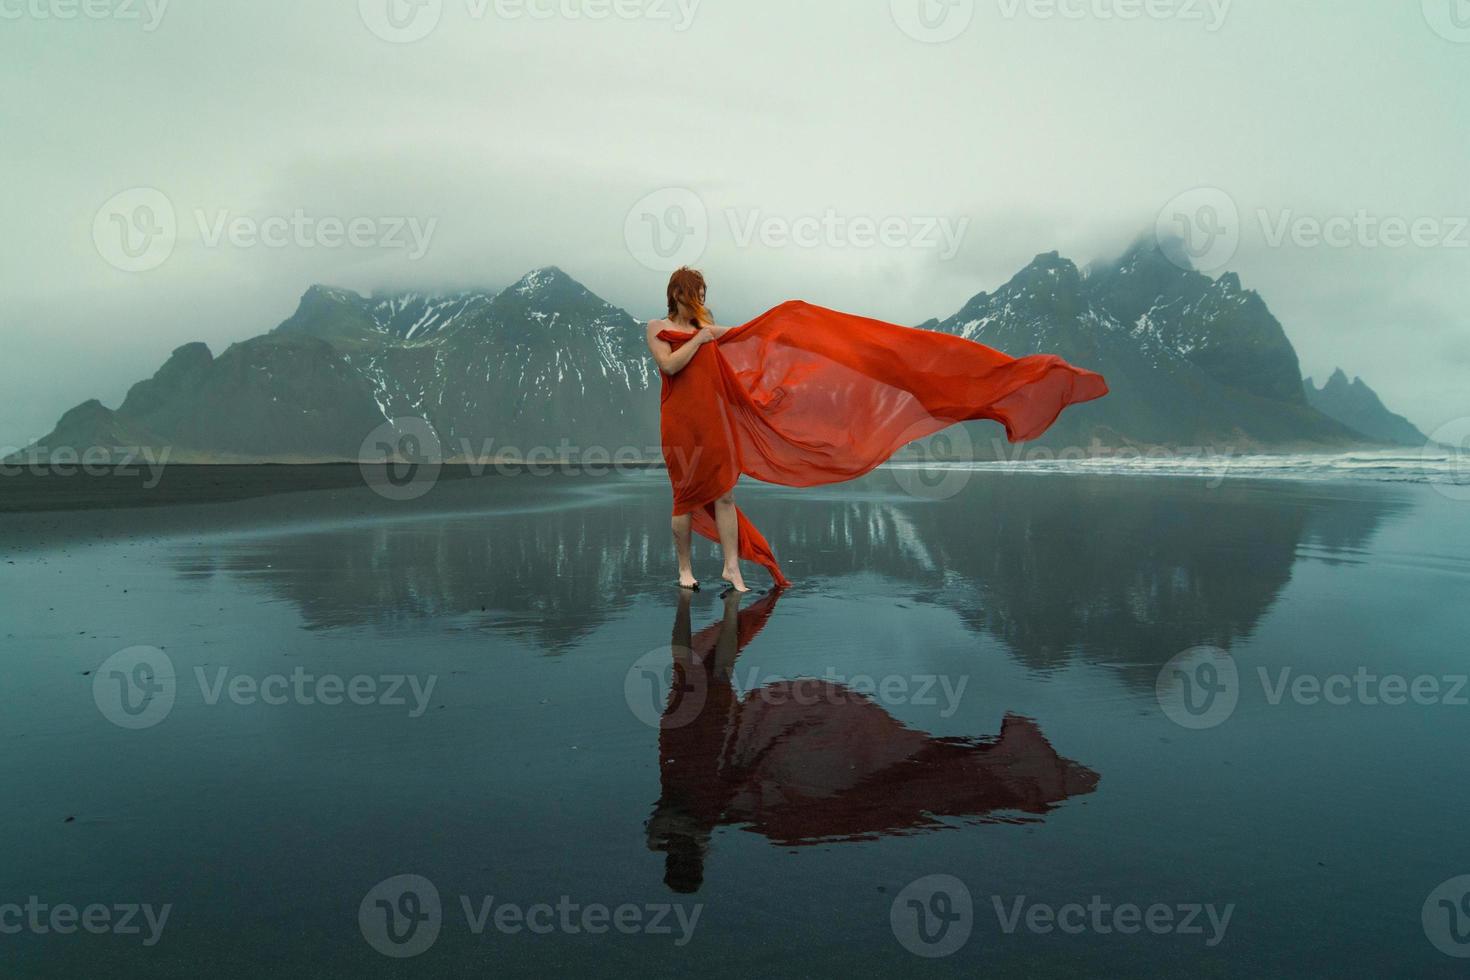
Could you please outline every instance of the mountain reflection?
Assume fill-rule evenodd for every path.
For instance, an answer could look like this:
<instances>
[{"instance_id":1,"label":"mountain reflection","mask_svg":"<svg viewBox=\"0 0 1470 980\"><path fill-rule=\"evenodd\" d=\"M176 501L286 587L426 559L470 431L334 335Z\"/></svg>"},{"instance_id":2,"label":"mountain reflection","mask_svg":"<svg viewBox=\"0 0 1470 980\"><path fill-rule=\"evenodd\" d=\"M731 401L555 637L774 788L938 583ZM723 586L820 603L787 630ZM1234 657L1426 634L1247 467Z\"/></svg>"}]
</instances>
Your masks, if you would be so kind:
<instances>
[{"instance_id":1,"label":"mountain reflection","mask_svg":"<svg viewBox=\"0 0 1470 980\"><path fill-rule=\"evenodd\" d=\"M875 587L892 599L934 603L954 610L973 631L999 639L1020 662L1040 670L1063 665L1075 658L1118 665L1131 683L1152 684L1152 669L1182 649L1205 643L1228 647L1250 633L1279 596L1299 561L1355 561L1386 518L1407 506L1405 499L1378 489L1232 483L1211 489L1199 481L981 473L951 500L928 502L895 493L892 474L883 472L845 488L750 495L748 501L800 589L851 589L855 576L886 579ZM417 629L432 621L449 629L494 631L522 637L551 653L564 653L643 596L668 595L673 565L665 487L653 473L609 487L592 482L570 502L523 515L426 513L411 520L362 523L270 536L227 538L185 546L172 559L186 580L230 573L295 604L309 629L363 626ZM533 481L485 482L467 491L511 502L547 494ZM704 567L715 559L702 541L696 554Z\"/></svg>"},{"instance_id":2,"label":"mountain reflection","mask_svg":"<svg viewBox=\"0 0 1470 980\"><path fill-rule=\"evenodd\" d=\"M786 847L920 832L946 827L945 820L1012 822L1038 818L1069 797L1092 792L1099 781L1097 773L1059 756L1033 721L1008 714L994 739L936 738L904 726L874 701L838 683L811 678L772 683L741 695L733 685L734 663L772 614L779 594L772 593L743 610L736 595L727 596L722 620L694 634L691 629L690 595L680 596L671 642L672 680L659 734L661 796L647 825L649 848L665 854L665 882L678 893L699 890L712 831L722 825L741 826Z\"/></svg>"}]
</instances>

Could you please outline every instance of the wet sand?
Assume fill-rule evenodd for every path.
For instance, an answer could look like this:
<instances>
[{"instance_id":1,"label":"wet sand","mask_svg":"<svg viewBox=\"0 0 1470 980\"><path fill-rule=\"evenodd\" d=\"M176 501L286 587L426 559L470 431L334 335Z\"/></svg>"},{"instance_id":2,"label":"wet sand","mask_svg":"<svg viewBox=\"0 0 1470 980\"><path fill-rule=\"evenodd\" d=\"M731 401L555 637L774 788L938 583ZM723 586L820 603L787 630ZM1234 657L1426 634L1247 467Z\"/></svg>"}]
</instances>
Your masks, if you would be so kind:
<instances>
[{"instance_id":1,"label":"wet sand","mask_svg":"<svg viewBox=\"0 0 1470 980\"><path fill-rule=\"evenodd\" d=\"M380 497L354 468L170 468L165 494L119 485L0 486L0 628L8 670L0 732L5 902L171 906L160 938L26 933L1 938L8 969L21 976L400 976L695 973L702 976L1459 975L1425 928L1432 891L1470 868L1461 746L1470 734L1470 707L1431 703L1298 698L1293 681L1359 674L1446 679L1465 673L1470 546L1466 506L1419 487L973 473L948 499L926 499L887 471L849 486L801 491L742 487L742 503L768 532L796 587L735 602L673 590L663 475L446 478L412 502ZM1013 907L1087 905L1096 895L1106 905L1232 907L1224 934L1163 933L1006 927ZM403 905L402 874L433 884L440 929L416 957L396 960L383 909L424 910L428 892ZM1158 691L1160 676L1219 680L1227 661L1235 670L1234 704L1194 714ZM473 926L487 896L525 911L546 903L557 921L548 933ZM958 948L933 960L915 910L950 911L970 900ZM578 908L638 908L639 930L592 933L554 911L563 898ZM118 654L142 647L168 670L140 673ZM1219 650L1206 673L1178 656L1203 644ZM700 542L696 568L712 579L716 556ZM647 928L658 907L671 931Z\"/></svg>"}]
</instances>

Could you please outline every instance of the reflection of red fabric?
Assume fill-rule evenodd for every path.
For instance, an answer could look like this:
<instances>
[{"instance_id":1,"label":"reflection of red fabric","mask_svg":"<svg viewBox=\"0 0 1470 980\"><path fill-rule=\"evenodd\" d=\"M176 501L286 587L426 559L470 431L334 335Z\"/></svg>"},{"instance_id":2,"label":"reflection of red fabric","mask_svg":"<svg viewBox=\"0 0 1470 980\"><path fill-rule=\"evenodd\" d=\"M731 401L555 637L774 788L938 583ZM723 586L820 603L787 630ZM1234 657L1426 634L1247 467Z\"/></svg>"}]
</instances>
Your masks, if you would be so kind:
<instances>
[{"instance_id":1,"label":"reflection of red fabric","mask_svg":"<svg viewBox=\"0 0 1470 980\"><path fill-rule=\"evenodd\" d=\"M741 696L734 687L737 658L768 622L781 593L775 591L691 636L688 601L681 604L671 640L677 677L659 733L661 796L649 825L650 846L669 855L670 884L684 891L697 889L710 836L719 825L739 825L786 846L924 832L952 822L1019 822L1042 817L1067 799L1096 791L1099 774L1058 754L1033 720L1007 713L996 738L938 738L904 725L873 699L834 681L811 677L772 682Z\"/></svg>"},{"instance_id":2,"label":"reflection of red fabric","mask_svg":"<svg viewBox=\"0 0 1470 980\"><path fill-rule=\"evenodd\" d=\"M696 532L718 541L713 504L744 474L766 482L790 486L810 486L848 480L869 472L905 445L963 420L988 419L1002 423L1011 442L1038 438L1069 405L1102 397L1108 392L1103 376L1071 366L1054 354L1013 358L980 344L939 332L898 326L792 300L705 345L677 376L664 376L661 400L662 442L675 497L674 514L691 513ZM769 569L778 586L789 585L763 535L740 513L740 555ZM677 349L691 334L665 330L658 335Z\"/></svg>"}]
</instances>

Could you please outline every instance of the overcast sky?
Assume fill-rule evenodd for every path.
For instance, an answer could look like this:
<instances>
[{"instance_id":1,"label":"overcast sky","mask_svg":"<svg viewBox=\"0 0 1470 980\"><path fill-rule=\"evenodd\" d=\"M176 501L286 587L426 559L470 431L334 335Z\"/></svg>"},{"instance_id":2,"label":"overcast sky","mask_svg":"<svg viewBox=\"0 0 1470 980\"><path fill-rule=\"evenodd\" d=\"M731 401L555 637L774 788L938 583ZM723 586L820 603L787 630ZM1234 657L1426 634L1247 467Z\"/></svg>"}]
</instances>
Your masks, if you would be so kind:
<instances>
[{"instance_id":1,"label":"overcast sky","mask_svg":"<svg viewBox=\"0 0 1470 980\"><path fill-rule=\"evenodd\" d=\"M1056 249L1085 265L1183 212L1194 216L1211 268L1235 270L1280 316L1308 374L1357 373L1426 432L1470 410L1470 23L1453 19L1455 0L812 0L62 0L0 0L0 287L0 349L5 367L0 446L23 445L48 432L61 412L93 396L115 407L130 384L153 373L174 346L201 339L218 351L280 323L315 281L356 288L502 286L531 268L554 263L640 318L660 314L665 261L691 255L708 272L716 315L734 324L790 296L910 324L951 313L971 294L999 286L1037 253ZM1312 223L1338 220L1333 244L1316 241Z\"/></svg>"}]
</instances>

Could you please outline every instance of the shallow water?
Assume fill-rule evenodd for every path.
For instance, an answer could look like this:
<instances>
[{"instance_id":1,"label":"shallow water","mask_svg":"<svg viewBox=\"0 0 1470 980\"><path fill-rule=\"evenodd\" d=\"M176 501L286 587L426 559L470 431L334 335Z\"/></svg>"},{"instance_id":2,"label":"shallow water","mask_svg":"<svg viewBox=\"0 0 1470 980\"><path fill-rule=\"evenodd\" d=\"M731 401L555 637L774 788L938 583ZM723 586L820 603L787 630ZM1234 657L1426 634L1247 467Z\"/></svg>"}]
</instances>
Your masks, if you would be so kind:
<instances>
[{"instance_id":1,"label":"shallow water","mask_svg":"<svg viewBox=\"0 0 1470 980\"><path fill-rule=\"evenodd\" d=\"M1464 449L1430 444L1422 448L1367 449L1346 453L1241 453L1229 451L1182 453L1165 450L1103 450L1054 453L1042 447L1020 446L1001 449L1012 454L993 461L974 463L944 463L920 462L909 465L941 473L954 470L981 472L1131 476L1179 476L1204 478L1214 487L1229 479L1259 479L1309 481L1336 481L1425 484L1434 486L1451 499L1470 500L1470 456Z\"/></svg>"},{"instance_id":2,"label":"shallow water","mask_svg":"<svg viewBox=\"0 0 1470 980\"><path fill-rule=\"evenodd\" d=\"M710 587L684 602L673 586L663 475L463 480L440 485L421 505L398 508L358 488L214 505L171 523L154 512L112 511L112 533L47 546L31 518L0 515L0 532L33 532L0 560L5 664L1 903L170 907L155 945L148 934L57 934L48 920L0 937L7 976L365 976L564 973L732 975L1461 975L1470 946L1470 904L1448 880L1470 873L1465 747L1470 508L1428 487L977 472L928 499L892 470L844 487L802 491L743 488L741 500L775 545L796 587L727 604ZM701 543L696 567L709 580L719 565Z\"/></svg>"}]
</instances>

